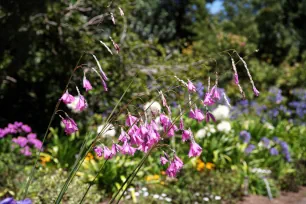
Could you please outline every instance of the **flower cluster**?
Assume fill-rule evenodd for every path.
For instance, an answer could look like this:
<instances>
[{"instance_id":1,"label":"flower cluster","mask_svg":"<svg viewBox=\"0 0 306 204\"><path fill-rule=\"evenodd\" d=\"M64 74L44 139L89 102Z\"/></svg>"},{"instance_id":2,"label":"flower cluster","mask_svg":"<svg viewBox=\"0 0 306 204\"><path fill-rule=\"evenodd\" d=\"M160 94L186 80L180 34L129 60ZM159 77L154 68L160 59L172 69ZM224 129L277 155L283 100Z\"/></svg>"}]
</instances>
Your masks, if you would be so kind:
<instances>
[{"instance_id":1,"label":"flower cluster","mask_svg":"<svg viewBox=\"0 0 306 204\"><path fill-rule=\"evenodd\" d=\"M23 122L17 122L17 121L12 124L11 123L6 127L2 129L0 127L0 138L3 138L8 135L14 135L18 134L18 137L16 137L12 138L12 142L16 145L17 144L21 149L20 148L20 153L26 156L31 156L32 154L31 147L36 148L34 149L41 150L42 148L42 143L38 138L37 140L37 135L34 133L32 133L32 128L26 124L21 123Z\"/></svg>"},{"instance_id":2,"label":"flower cluster","mask_svg":"<svg viewBox=\"0 0 306 204\"><path fill-rule=\"evenodd\" d=\"M76 88L78 95L74 96L69 93L68 89L66 89L65 93L61 96L60 101L61 101L69 107L75 112L81 112L85 110L88 106L87 102L85 98L81 93L78 87L76 85ZM65 130L64 130L67 135L69 135L78 131L78 128L76 123L73 119L69 117L67 113L65 113L66 117L65 118L60 115L60 116L65 127ZM96 56L92 55L96 62L99 69L99 73L95 68L92 68L93 72L100 77L103 87L105 91L108 91L108 88L106 82L108 79L101 66ZM87 92L93 89L93 88L90 82L86 77L86 74L88 70L86 70L85 69L82 83L83 87L85 90Z\"/></svg>"},{"instance_id":3,"label":"flower cluster","mask_svg":"<svg viewBox=\"0 0 306 204\"><path fill-rule=\"evenodd\" d=\"M28 198L27 198L23 200L17 201L13 199L15 198L9 197L7 198L6 198L0 201L0 204L32 204L32 201Z\"/></svg>"}]
</instances>

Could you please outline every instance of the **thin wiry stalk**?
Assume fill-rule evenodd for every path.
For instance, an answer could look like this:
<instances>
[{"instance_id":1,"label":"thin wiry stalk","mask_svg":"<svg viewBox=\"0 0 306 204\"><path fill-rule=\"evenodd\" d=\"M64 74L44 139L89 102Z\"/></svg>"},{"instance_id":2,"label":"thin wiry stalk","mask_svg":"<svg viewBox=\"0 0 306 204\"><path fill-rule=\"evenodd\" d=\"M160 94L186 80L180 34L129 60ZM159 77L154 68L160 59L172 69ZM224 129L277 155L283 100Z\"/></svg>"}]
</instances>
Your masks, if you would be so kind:
<instances>
[{"instance_id":1,"label":"thin wiry stalk","mask_svg":"<svg viewBox=\"0 0 306 204\"><path fill-rule=\"evenodd\" d=\"M105 125L105 126L96 137L93 142L89 145L88 149L87 149L85 154L81 156L83 158L78 161L76 166L72 170L69 175L58 197L57 196L56 204L59 204L63 197L65 193L68 188L70 183L74 177L79 168L82 164L87 154L88 154L92 147L93 146L100 135L107 127L107 125ZM135 80L132 80L122 95L112 111L108 118L106 122L108 123L110 119L113 115L115 111L125 95L128 90L134 81Z\"/></svg>"},{"instance_id":2,"label":"thin wiry stalk","mask_svg":"<svg viewBox=\"0 0 306 204\"><path fill-rule=\"evenodd\" d=\"M108 160L109 159L105 160L105 161L98 171L98 173L96 174L94 178L90 183L80 202L80 204L84 202L83 201L85 200L85 198L91 187L94 183L94 182L98 176L99 174L103 169L103 168L107 162Z\"/></svg>"},{"instance_id":3,"label":"thin wiry stalk","mask_svg":"<svg viewBox=\"0 0 306 204\"><path fill-rule=\"evenodd\" d=\"M34 177L34 175L36 171L36 166L38 162L40 154L42 150L41 148L36 155L35 162L32 168L29 176L25 185L25 189L22 197L25 199L27 195L29 186L30 186L32 181ZM53 112L46 130L42 141L42 144L44 144L44 143L49 131L49 129L53 121L59 106L61 102L60 99L56 104ZM78 66L80 62L84 55L85 54L82 54L79 59L72 73L71 74L69 79L62 94L63 95L66 91L67 90L74 73L78 68Z\"/></svg>"}]
</instances>

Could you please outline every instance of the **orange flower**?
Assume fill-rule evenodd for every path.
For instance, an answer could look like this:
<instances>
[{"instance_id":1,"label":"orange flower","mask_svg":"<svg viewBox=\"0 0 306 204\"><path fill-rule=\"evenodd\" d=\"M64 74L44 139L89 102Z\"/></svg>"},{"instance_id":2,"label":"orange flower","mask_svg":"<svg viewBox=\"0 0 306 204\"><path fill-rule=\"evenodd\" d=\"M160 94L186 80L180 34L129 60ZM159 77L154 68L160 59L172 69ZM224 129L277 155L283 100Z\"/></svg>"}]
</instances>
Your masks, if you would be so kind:
<instances>
[{"instance_id":1,"label":"orange flower","mask_svg":"<svg viewBox=\"0 0 306 204\"><path fill-rule=\"evenodd\" d=\"M86 156L85 160L88 161L92 160L94 158L93 154L89 152Z\"/></svg>"},{"instance_id":2,"label":"orange flower","mask_svg":"<svg viewBox=\"0 0 306 204\"><path fill-rule=\"evenodd\" d=\"M214 168L216 166L212 163L208 162L206 164L206 168L210 170Z\"/></svg>"}]
</instances>

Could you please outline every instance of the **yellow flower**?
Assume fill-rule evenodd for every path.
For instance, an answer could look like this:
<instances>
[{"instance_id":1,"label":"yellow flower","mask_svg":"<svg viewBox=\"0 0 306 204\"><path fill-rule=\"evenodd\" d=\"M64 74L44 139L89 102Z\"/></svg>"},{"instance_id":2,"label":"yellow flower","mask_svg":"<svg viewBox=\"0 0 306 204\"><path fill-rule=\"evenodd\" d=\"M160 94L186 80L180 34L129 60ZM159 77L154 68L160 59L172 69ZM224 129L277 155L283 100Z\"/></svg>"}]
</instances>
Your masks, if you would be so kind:
<instances>
[{"instance_id":1,"label":"yellow flower","mask_svg":"<svg viewBox=\"0 0 306 204\"><path fill-rule=\"evenodd\" d=\"M154 175L150 175L145 178L146 181L159 180L160 176L156 174Z\"/></svg>"},{"instance_id":2,"label":"yellow flower","mask_svg":"<svg viewBox=\"0 0 306 204\"><path fill-rule=\"evenodd\" d=\"M206 168L210 170L214 168L216 166L212 163L208 162L206 164Z\"/></svg>"},{"instance_id":3,"label":"yellow flower","mask_svg":"<svg viewBox=\"0 0 306 204\"><path fill-rule=\"evenodd\" d=\"M92 160L94 158L93 154L89 152L86 156L85 160L88 161Z\"/></svg>"},{"instance_id":4,"label":"yellow flower","mask_svg":"<svg viewBox=\"0 0 306 204\"><path fill-rule=\"evenodd\" d=\"M51 157L49 155L43 154L45 155L41 155L40 160L41 160L41 164L44 166L47 165L45 164L51 161Z\"/></svg>"}]
</instances>

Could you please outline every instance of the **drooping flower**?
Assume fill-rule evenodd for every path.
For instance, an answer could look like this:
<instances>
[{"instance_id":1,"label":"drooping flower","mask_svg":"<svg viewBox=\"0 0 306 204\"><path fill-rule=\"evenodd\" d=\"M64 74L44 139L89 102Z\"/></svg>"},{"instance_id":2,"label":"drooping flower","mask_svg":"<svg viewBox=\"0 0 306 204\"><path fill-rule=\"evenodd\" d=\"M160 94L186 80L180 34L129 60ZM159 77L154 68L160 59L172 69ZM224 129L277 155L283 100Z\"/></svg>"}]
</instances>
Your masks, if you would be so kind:
<instances>
[{"instance_id":1,"label":"drooping flower","mask_svg":"<svg viewBox=\"0 0 306 204\"><path fill-rule=\"evenodd\" d=\"M184 142L188 140L189 139L190 139L192 133L190 129L188 130L183 130L182 135L182 141L184 141Z\"/></svg>"},{"instance_id":2,"label":"drooping flower","mask_svg":"<svg viewBox=\"0 0 306 204\"><path fill-rule=\"evenodd\" d=\"M124 16L124 14L123 10L119 7L118 8L121 16Z\"/></svg>"},{"instance_id":3,"label":"drooping flower","mask_svg":"<svg viewBox=\"0 0 306 204\"><path fill-rule=\"evenodd\" d=\"M259 96L259 92L260 93L254 85L253 89L253 93L254 91L255 96Z\"/></svg>"},{"instance_id":4,"label":"drooping flower","mask_svg":"<svg viewBox=\"0 0 306 204\"><path fill-rule=\"evenodd\" d=\"M189 115L189 117L194 119L198 121L199 122L203 120L204 120L204 116L201 110L196 107L194 111L191 109Z\"/></svg>"},{"instance_id":5,"label":"drooping flower","mask_svg":"<svg viewBox=\"0 0 306 204\"><path fill-rule=\"evenodd\" d=\"M209 106L215 104L215 101L214 101L210 92L207 92L205 95L203 103L204 105Z\"/></svg>"},{"instance_id":6,"label":"drooping flower","mask_svg":"<svg viewBox=\"0 0 306 204\"><path fill-rule=\"evenodd\" d=\"M111 19L114 25L116 24L116 23L113 13L110 13L111 17Z\"/></svg>"},{"instance_id":7,"label":"drooping flower","mask_svg":"<svg viewBox=\"0 0 306 204\"><path fill-rule=\"evenodd\" d=\"M212 94L210 94L212 98L216 101L221 99L221 97L218 89L216 85L214 86L213 86L210 92Z\"/></svg>"},{"instance_id":8,"label":"drooping flower","mask_svg":"<svg viewBox=\"0 0 306 204\"><path fill-rule=\"evenodd\" d=\"M119 145L115 143L113 143L111 151L113 156L115 156L117 153L122 151L122 147Z\"/></svg>"},{"instance_id":9,"label":"drooping flower","mask_svg":"<svg viewBox=\"0 0 306 204\"><path fill-rule=\"evenodd\" d=\"M196 88L193 83L189 80L188 79L188 83L187 87L189 92L196 92Z\"/></svg>"},{"instance_id":10,"label":"drooping flower","mask_svg":"<svg viewBox=\"0 0 306 204\"><path fill-rule=\"evenodd\" d=\"M124 143L122 147L122 152L121 150L122 154L128 154L133 156L136 151L136 149L131 146L128 142L124 142Z\"/></svg>"},{"instance_id":11,"label":"drooping flower","mask_svg":"<svg viewBox=\"0 0 306 204\"><path fill-rule=\"evenodd\" d=\"M17 144L21 147L25 147L26 146L28 142L27 138L20 136L16 138L11 139L13 140L11 141Z\"/></svg>"},{"instance_id":12,"label":"drooping flower","mask_svg":"<svg viewBox=\"0 0 306 204\"><path fill-rule=\"evenodd\" d=\"M236 72L234 75L234 81L237 86L239 84L239 80L238 75Z\"/></svg>"},{"instance_id":13,"label":"drooping flower","mask_svg":"<svg viewBox=\"0 0 306 204\"><path fill-rule=\"evenodd\" d=\"M138 120L138 118L134 116L130 115L130 113L128 113L128 117L127 117L125 122L126 126L130 126L129 127L133 125L136 125L136 123Z\"/></svg>"},{"instance_id":14,"label":"drooping flower","mask_svg":"<svg viewBox=\"0 0 306 204\"><path fill-rule=\"evenodd\" d=\"M74 100L74 96L73 96L70 94L69 93L67 89L66 91L62 96L60 99L61 100L66 104L69 104L73 102Z\"/></svg>"},{"instance_id":15,"label":"drooping flower","mask_svg":"<svg viewBox=\"0 0 306 204\"><path fill-rule=\"evenodd\" d=\"M101 157L103 152L103 151L102 147L98 146L97 145L94 149L95 152L98 157Z\"/></svg>"},{"instance_id":16,"label":"drooping flower","mask_svg":"<svg viewBox=\"0 0 306 204\"><path fill-rule=\"evenodd\" d=\"M104 154L104 159L111 159L113 155L111 151L108 147L104 146L103 150Z\"/></svg>"},{"instance_id":17,"label":"drooping flower","mask_svg":"<svg viewBox=\"0 0 306 204\"><path fill-rule=\"evenodd\" d=\"M114 41L110 36L110 39L112 42L115 49L117 53L118 54L120 50L120 48L118 44L114 42Z\"/></svg>"},{"instance_id":18,"label":"drooping flower","mask_svg":"<svg viewBox=\"0 0 306 204\"><path fill-rule=\"evenodd\" d=\"M92 86L90 82L89 83L89 79L88 81L86 77L84 73L83 82L83 89L84 87L86 91L88 91L92 89Z\"/></svg>"},{"instance_id":19,"label":"drooping flower","mask_svg":"<svg viewBox=\"0 0 306 204\"><path fill-rule=\"evenodd\" d=\"M67 119L62 118L62 121L65 126L65 130L64 130L67 135L69 135L77 131L78 131L78 129L77 125L73 119L71 118L65 118Z\"/></svg>"},{"instance_id":20,"label":"drooping flower","mask_svg":"<svg viewBox=\"0 0 306 204\"><path fill-rule=\"evenodd\" d=\"M168 163L168 159L164 156L160 156L160 161L161 165L166 165L164 164Z\"/></svg>"},{"instance_id":21,"label":"drooping flower","mask_svg":"<svg viewBox=\"0 0 306 204\"><path fill-rule=\"evenodd\" d=\"M88 105L87 106L87 102L85 98L83 97L85 96L79 95L78 101L76 106L76 110L78 111L82 111L86 109Z\"/></svg>"},{"instance_id":22,"label":"drooping flower","mask_svg":"<svg viewBox=\"0 0 306 204\"><path fill-rule=\"evenodd\" d=\"M169 124L170 120L165 114L160 114L160 122L164 128L166 126Z\"/></svg>"},{"instance_id":23,"label":"drooping flower","mask_svg":"<svg viewBox=\"0 0 306 204\"><path fill-rule=\"evenodd\" d=\"M122 127L121 129L121 133L118 139L119 141L124 142L128 140L128 135L127 134L123 129Z\"/></svg>"},{"instance_id":24,"label":"drooping flower","mask_svg":"<svg viewBox=\"0 0 306 204\"><path fill-rule=\"evenodd\" d=\"M193 140L190 144L190 148L188 156L191 157L195 157L200 155L202 151L202 148L194 141Z\"/></svg>"},{"instance_id":25,"label":"drooping flower","mask_svg":"<svg viewBox=\"0 0 306 204\"><path fill-rule=\"evenodd\" d=\"M166 171L166 174L170 177L175 177L178 172L180 171L183 166L183 163L181 159L176 156L174 156L174 158L170 164Z\"/></svg>"},{"instance_id":26,"label":"drooping flower","mask_svg":"<svg viewBox=\"0 0 306 204\"><path fill-rule=\"evenodd\" d=\"M211 119L213 122L216 122L216 120L213 114L208 111L206 113L206 120L207 124Z\"/></svg>"}]
</instances>

